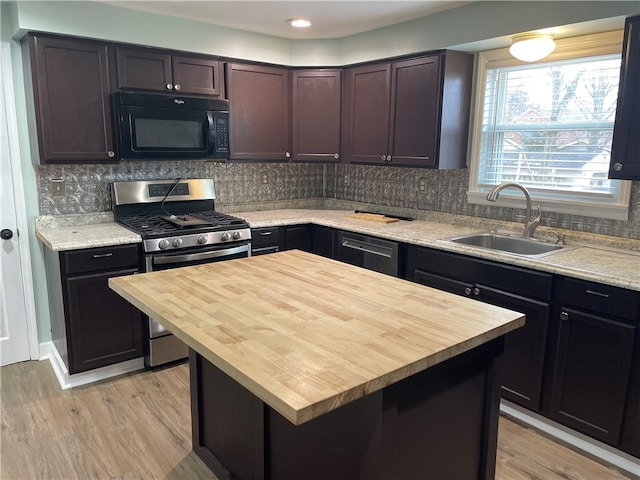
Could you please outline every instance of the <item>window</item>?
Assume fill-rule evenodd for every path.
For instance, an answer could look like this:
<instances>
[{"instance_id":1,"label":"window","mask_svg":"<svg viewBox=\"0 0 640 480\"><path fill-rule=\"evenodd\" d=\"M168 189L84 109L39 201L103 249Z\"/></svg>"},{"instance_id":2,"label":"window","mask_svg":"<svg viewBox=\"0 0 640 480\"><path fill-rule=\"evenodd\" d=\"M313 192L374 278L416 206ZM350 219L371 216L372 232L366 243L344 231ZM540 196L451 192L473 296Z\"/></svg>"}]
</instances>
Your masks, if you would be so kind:
<instances>
[{"instance_id":1,"label":"window","mask_svg":"<svg viewBox=\"0 0 640 480\"><path fill-rule=\"evenodd\" d=\"M622 31L558 41L556 52L542 61L526 64L511 57L506 49L483 53L479 55L478 82L470 174L469 202L484 203L486 194L493 186L506 181L518 182L528 188L535 203L541 204L543 210L627 220L630 183L607 179L608 174L620 70ZM514 206L521 205L522 196L514 190L513 200L505 203ZM508 189L500 198L510 194Z\"/></svg>"}]
</instances>

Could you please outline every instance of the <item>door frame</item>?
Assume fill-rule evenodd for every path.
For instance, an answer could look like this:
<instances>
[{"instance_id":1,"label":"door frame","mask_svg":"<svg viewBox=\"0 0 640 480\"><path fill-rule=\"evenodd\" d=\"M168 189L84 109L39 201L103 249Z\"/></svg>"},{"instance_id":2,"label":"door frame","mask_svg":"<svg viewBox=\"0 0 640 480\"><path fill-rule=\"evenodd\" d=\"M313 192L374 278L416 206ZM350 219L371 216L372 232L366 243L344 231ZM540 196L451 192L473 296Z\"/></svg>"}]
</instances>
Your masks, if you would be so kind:
<instances>
[{"instance_id":1,"label":"door frame","mask_svg":"<svg viewBox=\"0 0 640 480\"><path fill-rule=\"evenodd\" d=\"M32 266L30 246L30 239L27 216L19 140L18 125L16 111L15 92L13 78L13 70L10 44L6 42L0 42L0 56L1 76L0 81L5 102L9 145L12 183L15 206L16 222L19 240L18 244L21 261L21 277L29 344L29 356L30 360L39 359L39 348Z\"/></svg>"}]
</instances>

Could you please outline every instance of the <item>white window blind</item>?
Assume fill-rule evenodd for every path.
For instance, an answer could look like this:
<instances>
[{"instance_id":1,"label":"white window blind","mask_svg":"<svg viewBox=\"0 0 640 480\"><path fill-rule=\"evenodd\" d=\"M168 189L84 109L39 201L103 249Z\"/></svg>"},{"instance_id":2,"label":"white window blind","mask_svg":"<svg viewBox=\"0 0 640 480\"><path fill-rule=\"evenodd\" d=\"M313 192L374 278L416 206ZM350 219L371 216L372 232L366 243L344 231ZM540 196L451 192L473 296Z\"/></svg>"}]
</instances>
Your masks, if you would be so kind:
<instances>
[{"instance_id":1,"label":"white window blind","mask_svg":"<svg viewBox=\"0 0 640 480\"><path fill-rule=\"evenodd\" d=\"M627 219L631 183L607 179L608 175L621 61L621 33L617 31L559 40L554 53L539 63L523 63L510 56L506 48L479 54L475 115L470 160L469 203L486 203L486 194L493 186L506 181L517 182L528 188L535 203L541 204L542 210L618 219ZM518 206L521 196L516 192L504 191L504 205L511 196L510 206Z\"/></svg>"},{"instance_id":2,"label":"white window blind","mask_svg":"<svg viewBox=\"0 0 640 480\"><path fill-rule=\"evenodd\" d=\"M556 193L581 191L612 196L617 191L618 183L607 179L616 106L620 65L620 54L550 62L543 65L502 67L488 70L485 91L485 104L482 122L482 146L480 154L479 185L490 187L504 181L514 181L538 190L546 190Z\"/></svg>"}]
</instances>

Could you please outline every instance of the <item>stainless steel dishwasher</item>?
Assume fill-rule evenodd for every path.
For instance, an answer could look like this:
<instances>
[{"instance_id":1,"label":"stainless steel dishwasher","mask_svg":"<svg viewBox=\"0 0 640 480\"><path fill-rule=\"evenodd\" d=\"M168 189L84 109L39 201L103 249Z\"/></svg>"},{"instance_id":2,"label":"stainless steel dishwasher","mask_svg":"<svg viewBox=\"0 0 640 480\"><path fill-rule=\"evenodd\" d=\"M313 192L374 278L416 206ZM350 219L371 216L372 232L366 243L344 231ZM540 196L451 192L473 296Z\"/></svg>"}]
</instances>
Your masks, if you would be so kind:
<instances>
[{"instance_id":1,"label":"stainless steel dishwasher","mask_svg":"<svg viewBox=\"0 0 640 480\"><path fill-rule=\"evenodd\" d=\"M337 259L344 262L397 277L399 272L399 268L398 243L370 236L348 232L340 231L338 237Z\"/></svg>"}]
</instances>

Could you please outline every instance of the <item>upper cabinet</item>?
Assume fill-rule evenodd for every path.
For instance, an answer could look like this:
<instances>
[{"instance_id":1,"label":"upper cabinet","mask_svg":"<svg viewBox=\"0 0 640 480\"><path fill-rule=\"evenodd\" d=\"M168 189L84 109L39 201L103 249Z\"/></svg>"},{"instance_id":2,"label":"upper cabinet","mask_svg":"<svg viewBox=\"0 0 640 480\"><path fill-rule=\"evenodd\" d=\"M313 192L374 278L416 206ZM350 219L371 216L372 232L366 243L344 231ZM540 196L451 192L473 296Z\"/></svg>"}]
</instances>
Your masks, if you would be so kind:
<instances>
[{"instance_id":1,"label":"upper cabinet","mask_svg":"<svg viewBox=\"0 0 640 480\"><path fill-rule=\"evenodd\" d=\"M289 70L283 67L271 67L247 64L229 63L227 67L227 88L230 107L231 139L231 159L244 160L307 161L338 162L340 157L342 71L334 69Z\"/></svg>"},{"instance_id":2,"label":"upper cabinet","mask_svg":"<svg viewBox=\"0 0 640 480\"><path fill-rule=\"evenodd\" d=\"M35 121L28 123L37 129L29 133L32 140L32 155L42 163L100 163L116 161L109 96L111 89L109 80L108 45L100 42L41 35L28 35L23 41L28 109L30 113L35 115Z\"/></svg>"},{"instance_id":3,"label":"upper cabinet","mask_svg":"<svg viewBox=\"0 0 640 480\"><path fill-rule=\"evenodd\" d=\"M231 148L230 159L241 160L267 160L286 161L291 157L290 146L289 109L290 85L289 69L248 64L228 63L227 68L227 88L230 112L230 137Z\"/></svg>"},{"instance_id":4,"label":"upper cabinet","mask_svg":"<svg viewBox=\"0 0 640 480\"><path fill-rule=\"evenodd\" d=\"M116 51L117 73L118 88L125 90L131 89L203 95L221 97L224 93L222 71L222 61L209 57L172 54L164 50L130 48L117 46Z\"/></svg>"},{"instance_id":5,"label":"upper cabinet","mask_svg":"<svg viewBox=\"0 0 640 480\"><path fill-rule=\"evenodd\" d=\"M441 168L461 168L465 167L472 80L473 56L465 53L449 51L401 61L348 68L345 74L345 95L343 135L343 149L349 162L355 163L388 164L402 166L419 166Z\"/></svg>"},{"instance_id":6,"label":"upper cabinet","mask_svg":"<svg viewBox=\"0 0 640 480\"><path fill-rule=\"evenodd\" d=\"M640 16L626 18L620 80L611 156L609 178L614 179L640 180L640 119Z\"/></svg>"},{"instance_id":7,"label":"upper cabinet","mask_svg":"<svg viewBox=\"0 0 640 480\"><path fill-rule=\"evenodd\" d=\"M291 75L292 101L291 119L292 131L292 160L305 161L336 162L340 160L342 86L342 71L337 69L313 69L309 70L292 70Z\"/></svg>"}]
</instances>

